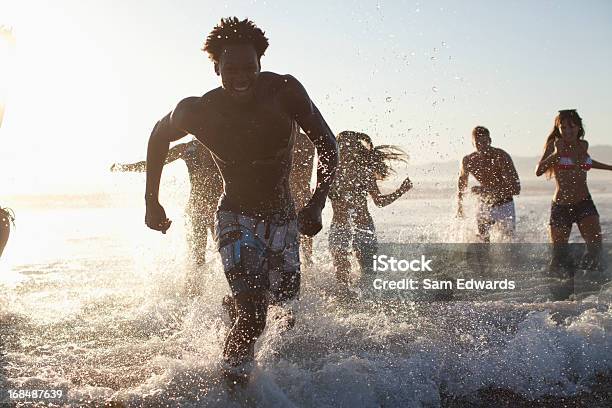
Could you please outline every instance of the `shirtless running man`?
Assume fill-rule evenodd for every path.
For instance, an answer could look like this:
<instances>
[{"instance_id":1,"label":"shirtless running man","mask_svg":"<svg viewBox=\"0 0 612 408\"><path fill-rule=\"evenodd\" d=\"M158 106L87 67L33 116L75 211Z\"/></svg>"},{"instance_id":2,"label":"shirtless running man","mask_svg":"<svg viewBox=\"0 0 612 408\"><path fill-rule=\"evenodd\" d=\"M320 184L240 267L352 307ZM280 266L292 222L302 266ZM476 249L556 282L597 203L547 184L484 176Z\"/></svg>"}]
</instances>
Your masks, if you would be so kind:
<instances>
[{"instance_id":1,"label":"shirtless running man","mask_svg":"<svg viewBox=\"0 0 612 408\"><path fill-rule=\"evenodd\" d=\"M458 217L463 217L463 196L468 184L468 178L471 173L481 185L471 187L471 192L478 196L478 203L477 221L479 237L485 242L489 242L490 227L494 224L500 224L506 236L510 237L514 234L516 220L513 196L520 193L520 183L518 175L510 155L503 150L491 146L491 140L488 128L478 126L473 129L472 136L472 142L477 151L465 156L462 160L458 182L458 206L457 213Z\"/></svg>"},{"instance_id":2,"label":"shirtless running man","mask_svg":"<svg viewBox=\"0 0 612 408\"><path fill-rule=\"evenodd\" d=\"M222 179L210 153L195 137L192 141L175 145L168 152L165 165L181 159L186 163L191 188L190 194L185 211L187 220L187 242L189 246L189 253L195 263L197 269L205 268L208 231L214 236L214 223L216 208L223 189ZM296 210L300 210L307 203L311 196L310 180L312 175L315 152L315 148L305 134L301 133L296 138L294 148L294 158L289 180L292 196L296 205ZM146 160L133 163L114 163L109 170L116 172L146 172ZM307 265L312 265L312 237L300 235L300 246L303 263ZM198 274L190 275L188 277L188 286L191 294L197 295L199 286L197 280Z\"/></svg>"},{"instance_id":3,"label":"shirtless running man","mask_svg":"<svg viewBox=\"0 0 612 408\"><path fill-rule=\"evenodd\" d=\"M216 215L216 236L225 274L233 295L236 317L224 343L224 373L229 385L246 383L254 360L254 344L265 328L268 305L296 298L300 285L300 265L298 249L298 230L311 237L322 229L321 214L338 161L337 147L333 133L299 81L291 76L261 71L260 60L269 43L263 32L250 21L233 18L222 19L209 35L204 46L214 64L215 71L221 78L222 85L200 97L189 97L179 102L175 109L157 123L149 139L147 155L146 210L145 223L151 228L165 233L171 224L158 200L160 178L170 143L191 133L210 150L222 176L224 188ZM289 187L289 174L292 163L292 147L300 126L315 145L319 157L315 192L296 218L295 210Z\"/></svg>"}]
</instances>

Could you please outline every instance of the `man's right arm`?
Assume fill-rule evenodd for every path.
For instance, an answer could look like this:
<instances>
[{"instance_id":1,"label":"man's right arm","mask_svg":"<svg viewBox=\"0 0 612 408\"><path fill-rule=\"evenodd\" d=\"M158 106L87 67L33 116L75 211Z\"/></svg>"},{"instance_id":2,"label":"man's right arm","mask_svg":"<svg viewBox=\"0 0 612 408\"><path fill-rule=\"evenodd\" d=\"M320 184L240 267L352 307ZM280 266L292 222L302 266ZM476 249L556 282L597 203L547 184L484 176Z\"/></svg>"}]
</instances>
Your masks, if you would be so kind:
<instances>
[{"instance_id":1,"label":"man's right arm","mask_svg":"<svg viewBox=\"0 0 612 408\"><path fill-rule=\"evenodd\" d=\"M173 111L157 122L150 136L148 143L146 165L147 173L146 196L147 201L150 199L157 201L162 170L169 151L169 146L172 141L178 140L187 135L186 124L190 115L192 102L194 98L186 98L181 101Z\"/></svg>"},{"instance_id":2,"label":"man's right arm","mask_svg":"<svg viewBox=\"0 0 612 408\"><path fill-rule=\"evenodd\" d=\"M166 219L164 210L159 203L159 188L162 171L169 149L170 142L178 140L187 134L185 123L189 116L191 103L193 98L186 98L180 102L173 111L157 122L150 136L147 151L146 176L146 184L145 201L147 206L146 223L150 228L164 232L169 226L169 220Z\"/></svg>"}]
</instances>

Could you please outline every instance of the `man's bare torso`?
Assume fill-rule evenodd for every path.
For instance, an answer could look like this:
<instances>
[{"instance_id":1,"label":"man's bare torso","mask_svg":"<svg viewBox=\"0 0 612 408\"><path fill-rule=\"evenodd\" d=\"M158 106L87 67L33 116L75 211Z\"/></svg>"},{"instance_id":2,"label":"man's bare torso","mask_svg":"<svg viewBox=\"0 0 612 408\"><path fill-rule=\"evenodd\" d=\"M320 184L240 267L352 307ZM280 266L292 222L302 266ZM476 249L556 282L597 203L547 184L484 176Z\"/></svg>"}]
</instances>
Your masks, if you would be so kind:
<instances>
[{"instance_id":1,"label":"man's bare torso","mask_svg":"<svg viewBox=\"0 0 612 408\"><path fill-rule=\"evenodd\" d=\"M279 92L282 86L283 76L271 73L261 73L258 80L255 101L246 105L240 105L228 99L219 87L199 98L189 98L184 102L188 104L182 123L185 130L192 134L210 150L224 180L224 193L220 203L220 209L250 213L268 213L282 211L294 212L293 205L289 191L288 180L292 162L292 149L298 126L286 109Z\"/></svg>"},{"instance_id":2,"label":"man's bare torso","mask_svg":"<svg viewBox=\"0 0 612 408\"><path fill-rule=\"evenodd\" d=\"M498 148L491 147L486 153L480 152L474 152L465 157L464 161L465 165L465 170L472 174L484 189L489 192L483 199L498 200L512 197L512 195L505 191L504 186L507 184L506 179L510 177L503 165L504 160L508 154Z\"/></svg>"}]
</instances>

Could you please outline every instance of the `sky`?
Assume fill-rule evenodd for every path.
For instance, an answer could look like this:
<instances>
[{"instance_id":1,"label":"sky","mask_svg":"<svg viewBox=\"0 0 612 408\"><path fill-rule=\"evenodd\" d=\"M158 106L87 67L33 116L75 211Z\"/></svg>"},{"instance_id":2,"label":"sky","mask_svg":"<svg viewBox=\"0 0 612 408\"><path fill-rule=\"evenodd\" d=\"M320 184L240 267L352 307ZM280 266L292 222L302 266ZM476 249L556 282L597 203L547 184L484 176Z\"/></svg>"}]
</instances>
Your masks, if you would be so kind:
<instances>
[{"instance_id":1,"label":"sky","mask_svg":"<svg viewBox=\"0 0 612 408\"><path fill-rule=\"evenodd\" d=\"M387 1L383 0L286 2L282 1L185 1L0 0L0 26L13 27L14 45L0 36L0 101L6 105L0 133L0 167L2 194L23 194L107 191L117 185L107 171L113 162L143 160L151 127L184 97L202 94L220 85L209 58L201 50L205 37L222 16L250 17L270 38L270 47L262 59L262 70L291 74L301 81L335 133L350 129L369 133L377 144L398 144L409 153L413 164L451 160L458 160L471 150L470 131L476 124L489 127L494 144L517 156L538 156L558 109L577 108L585 122L590 145L612 143L608 123L612 105L612 1L530 1Z\"/></svg>"}]
</instances>

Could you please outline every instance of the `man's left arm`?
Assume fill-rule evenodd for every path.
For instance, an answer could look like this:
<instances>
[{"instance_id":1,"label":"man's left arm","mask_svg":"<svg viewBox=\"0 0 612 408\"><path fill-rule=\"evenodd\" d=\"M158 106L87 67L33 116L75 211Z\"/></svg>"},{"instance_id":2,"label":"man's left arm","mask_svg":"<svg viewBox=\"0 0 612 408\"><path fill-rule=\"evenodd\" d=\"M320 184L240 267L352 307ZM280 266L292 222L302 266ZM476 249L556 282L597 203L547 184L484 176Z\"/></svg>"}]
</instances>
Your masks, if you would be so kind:
<instances>
[{"instance_id":1,"label":"man's left arm","mask_svg":"<svg viewBox=\"0 0 612 408\"><path fill-rule=\"evenodd\" d=\"M512 196L520 194L521 188L519 176L515 167L512 159L508 153L504 152L502 154L502 165L503 177L506 183L505 190Z\"/></svg>"},{"instance_id":2,"label":"man's left arm","mask_svg":"<svg viewBox=\"0 0 612 408\"><path fill-rule=\"evenodd\" d=\"M313 236L322 229L320 214L325 205L325 201L329 192L338 163L338 150L334 134L315 105L310 99L306 91L299 81L291 76L287 75L284 78L283 99L291 115L305 132L316 148L318 157L316 188L309 202L300 212L300 231L306 235Z\"/></svg>"}]
</instances>

